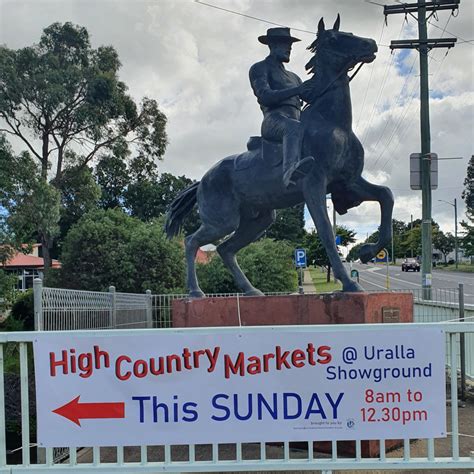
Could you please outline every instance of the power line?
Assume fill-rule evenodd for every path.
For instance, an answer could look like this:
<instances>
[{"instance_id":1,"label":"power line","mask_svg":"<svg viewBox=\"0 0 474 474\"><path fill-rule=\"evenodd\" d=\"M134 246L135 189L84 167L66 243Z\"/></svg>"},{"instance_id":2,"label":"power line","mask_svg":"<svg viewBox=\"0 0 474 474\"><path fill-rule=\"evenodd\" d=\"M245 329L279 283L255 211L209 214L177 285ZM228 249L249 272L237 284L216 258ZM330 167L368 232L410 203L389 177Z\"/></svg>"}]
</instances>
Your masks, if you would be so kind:
<instances>
[{"instance_id":1,"label":"power line","mask_svg":"<svg viewBox=\"0 0 474 474\"><path fill-rule=\"evenodd\" d=\"M312 31L300 29L292 27L260 18L245 14L232 10L221 7L203 2L200 0L194 0L195 3L222 11L254 20L281 27L288 27L292 29L292 30L315 35L317 33Z\"/></svg>"},{"instance_id":2,"label":"power line","mask_svg":"<svg viewBox=\"0 0 474 474\"><path fill-rule=\"evenodd\" d=\"M406 76L405 81L396 100L397 105L400 101L402 97L403 92L405 89L410 78L411 80L411 74L413 69L416 62L416 57L413 61L409 71ZM376 150L380 142L386 131L389 124L392 120L392 116L390 115L389 119L385 122L385 125L374 147L374 150ZM378 161L379 157L372 167L375 167Z\"/></svg>"},{"instance_id":3,"label":"power line","mask_svg":"<svg viewBox=\"0 0 474 474\"><path fill-rule=\"evenodd\" d=\"M315 35L318 33L310 30L306 30L282 24L261 18L246 14L236 11L228 9L204 2L200 0L194 0L194 3L204 6L212 8L228 13L244 17L246 18L276 26L287 27L294 31ZM376 46L389 47L391 46L386 44L381 44L379 40Z\"/></svg>"},{"instance_id":4,"label":"power line","mask_svg":"<svg viewBox=\"0 0 474 474\"><path fill-rule=\"evenodd\" d=\"M414 99L416 95L416 83L412 89L413 94L410 93L411 97L407 105L404 113L402 109L399 119L386 144L385 147L380 154L374 163L369 165L369 170L374 169L379 161L388 149L389 146L396 134L409 110ZM401 91L397 100L397 102L400 98L407 81L417 59L415 58ZM452 15L450 15L444 27L441 36L442 38L450 21ZM436 77L446 56L448 52L446 52L435 74ZM389 157L385 162L381 169L381 171L385 169L390 159ZM396 148L396 149L400 146L401 141L400 139ZM436 58L430 57L430 63ZM405 134L408 129L408 127L406 127ZM376 149L380 139L375 147ZM387 122L384 132L387 126L388 122Z\"/></svg>"},{"instance_id":5,"label":"power line","mask_svg":"<svg viewBox=\"0 0 474 474\"><path fill-rule=\"evenodd\" d=\"M406 123L404 131L400 134L400 139L392 153L393 156L398 148L403 141L402 139L411 127L412 122L415 116L416 117L420 107L420 105L417 106L416 112ZM411 100L408 108L403 116L399 122L399 123L387 146L383 151L381 157L388 148L388 147L396 132L403 121L404 117L405 117L416 94L414 94ZM447 55L447 51L446 53L441 61L438 68L433 76L433 80L435 78L441 69L442 64ZM380 170L383 171L386 167L390 161L390 156L384 163ZM450 188L442 188L445 189L452 189ZM458 188L457 186L453 188Z\"/></svg>"},{"instance_id":6,"label":"power line","mask_svg":"<svg viewBox=\"0 0 474 474\"><path fill-rule=\"evenodd\" d=\"M363 113L368 92L372 80L373 74L375 67L374 62L372 62L371 67L371 71L368 83L366 88L360 113L356 124L355 127L357 129ZM383 20L382 22L382 28L379 40L379 43L381 43L385 26L385 22Z\"/></svg>"},{"instance_id":7,"label":"power line","mask_svg":"<svg viewBox=\"0 0 474 474\"><path fill-rule=\"evenodd\" d=\"M389 70L393 62L395 54L391 54L390 60L385 70L384 77L375 102L372 108L368 124L366 125L362 134L363 136L361 140L362 144L365 145L366 138L370 129L370 125L374 116L375 111L378 104L386 82L388 75ZM398 37L400 37L405 26L405 22L403 22Z\"/></svg>"},{"instance_id":8,"label":"power line","mask_svg":"<svg viewBox=\"0 0 474 474\"><path fill-rule=\"evenodd\" d=\"M404 119L407 114L416 95L416 89L417 85L416 83L412 89L413 93L405 111L400 117L400 118L385 147L371 168L375 169L376 165L388 149L390 144L395 136L399 128L402 124ZM393 152L395 152L398 148L402 142L401 137L404 136L411 127L411 123L416 114L414 114L412 118L408 120L405 129L401 135L397 145ZM436 71L433 76L433 80L437 76L446 57L449 51L447 50L442 59ZM390 156L384 163L380 170L380 172L384 170L390 161ZM444 34L451 18L451 15L447 21L443 30L442 36ZM431 64L434 58L431 56L429 63Z\"/></svg>"},{"instance_id":9,"label":"power line","mask_svg":"<svg viewBox=\"0 0 474 474\"><path fill-rule=\"evenodd\" d=\"M459 42L456 43L458 44L465 43L469 43L474 44L474 40L467 40L450 32L446 30L446 26L448 25L445 25L444 29L443 29L430 21L428 21L429 24L435 28L444 30L443 31L443 33L446 32L451 35L463 41ZM451 14L450 17L448 19L448 24L449 22L449 21L452 16Z\"/></svg>"}]
</instances>

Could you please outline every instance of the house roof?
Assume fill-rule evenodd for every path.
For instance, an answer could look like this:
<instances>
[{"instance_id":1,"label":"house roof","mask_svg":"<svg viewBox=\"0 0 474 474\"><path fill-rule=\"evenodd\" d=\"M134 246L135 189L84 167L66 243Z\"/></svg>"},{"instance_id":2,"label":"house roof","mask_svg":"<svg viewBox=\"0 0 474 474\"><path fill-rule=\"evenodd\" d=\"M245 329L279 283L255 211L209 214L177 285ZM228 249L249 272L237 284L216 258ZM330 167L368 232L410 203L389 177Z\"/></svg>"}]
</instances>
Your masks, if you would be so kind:
<instances>
[{"instance_id":1,"label":"house roof","mask_svg":"<svg viewBox=\"0 0 474 474\"><path fill-rule=\"evenodd\" d=\"M208 263L212 257L213 252L207 252L199 248L196 255L196 261L199 263Z\"/></svg>"},{"instance_id":2,"label":"house roof","mask_svg":"<svg viewBox=\"0 0 474 474\"><path fill-rule=\"evenodd\" d=\"M44 262L43 258L30 255L26 255L21 253L18 253L10 259L4 266L5 269L20 268L29 268L44 269ZM61 266L60 261L52 259L52 268L60 268Z\"/></svg>"}]
</instances>

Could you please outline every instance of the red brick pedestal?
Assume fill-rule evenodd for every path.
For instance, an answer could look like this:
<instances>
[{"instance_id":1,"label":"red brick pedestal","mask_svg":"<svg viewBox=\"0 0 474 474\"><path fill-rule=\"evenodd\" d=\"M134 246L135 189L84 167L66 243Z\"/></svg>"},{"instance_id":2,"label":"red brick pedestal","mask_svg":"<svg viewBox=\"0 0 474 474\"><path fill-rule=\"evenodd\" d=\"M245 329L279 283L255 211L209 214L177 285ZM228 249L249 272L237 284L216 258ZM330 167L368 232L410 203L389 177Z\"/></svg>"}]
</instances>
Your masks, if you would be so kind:
<instances>
[{"instance_id":1,"label":"red brick pedestal","mask_svg":"<svg viewBox=\"0 0 474 474\"><path fill-rule=\"evenodd\" d=\"M413 310L413 299L411 293L332 293L334 294L308 295L272 296L264 297L241 297L237 303L237 297L216 297L210 298L173 300L172 305L172 319L174 327L202 327L239 326L238 307L239 303L241 324L246 326L277 325L328 324L374 323L391 322L412 322Z\"/></svg>"},{"instance_id":2,"label":"red brick pedestal","mask_svg":"<svg viewBox=\"0 0 474 474\"><path fill-rule=\"evenodd\" d=\"M413 322L413 298L411 293L380 293L339 293L316 295L301 295L254 297L242 297L237 301L237 297L222 297L173 300L172 305L172 317L173 327L204 327L239 326L239 318L238 309L240 309L240 322L244 326L279 325L381 323ZM379 441L362 441L362 457L370 457L379 456ZM355 455L355 442L338 442L338 450L339 454ZM317 442L314 447L319 451L331 451L331 444ZM392 449L402 444L401 440L386 440L386 450Z\"/></svg>"}]
</instances>

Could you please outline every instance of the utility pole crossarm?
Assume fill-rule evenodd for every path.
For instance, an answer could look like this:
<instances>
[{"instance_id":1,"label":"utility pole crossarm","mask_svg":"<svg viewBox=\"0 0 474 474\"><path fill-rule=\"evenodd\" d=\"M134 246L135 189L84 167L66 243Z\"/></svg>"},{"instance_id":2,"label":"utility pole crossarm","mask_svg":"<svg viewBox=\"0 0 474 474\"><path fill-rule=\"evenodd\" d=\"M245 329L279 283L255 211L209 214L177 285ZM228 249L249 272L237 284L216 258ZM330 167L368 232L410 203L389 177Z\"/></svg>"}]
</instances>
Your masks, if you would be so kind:
<instances>
[{"instance_id":1,"label":"utility pole crossarm","mask_svg":"<svg viewBox=\"0 0 474 474\"><path fill-rule=\"evenodd\" d=\"M387 16L391 14L402 14L417 13L419 8L419 3L404 3L406 4L388 5L384 6L384 15ZM427 1L425 4L426 11L447 10L452 10L454 11L458 9L461 0L434 0L432 1Z\"/></svg>"},{"instance_id":2,"label":"utility pole crossarm","mask_svg":"<svg viewBox=\"0 0 474 474\"><path fill-rule=\"evenodd\" d=\"M457 42L457 38L432 38L434 39L419 40L421 39L407 40L392 40L390 46L390 50L397 49L418 49L421 47L425 47L429 49L438 48L450 48L454 47L456 42Z\"/></svg>"}]
</instances>

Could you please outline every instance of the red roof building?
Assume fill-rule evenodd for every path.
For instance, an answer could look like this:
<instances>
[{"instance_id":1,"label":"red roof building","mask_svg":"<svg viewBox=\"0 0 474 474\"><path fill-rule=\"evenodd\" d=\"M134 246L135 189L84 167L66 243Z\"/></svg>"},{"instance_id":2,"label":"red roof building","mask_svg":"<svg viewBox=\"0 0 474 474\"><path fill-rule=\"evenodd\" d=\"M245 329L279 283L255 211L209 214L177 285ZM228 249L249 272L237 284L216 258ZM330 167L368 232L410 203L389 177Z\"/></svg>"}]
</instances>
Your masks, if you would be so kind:
<instances>
[{"instance_id":1,"label":"red roof building","mask_svg":"<svg viewBox=\"0 0 474 474\"><path fill-rule=\"evenodd\" d=\"M196 262L199 263L205 264L209 262L215 252L209 251L205 251L200 248L199 248L196 255Z\"/></svg>"},{"instance_id":2,"label":"red roof building","mask_svg":"<svg viewBox=\"0 0 474 474\"><path fill-rule=\"evenodd\" d=\"M0 262L0 267L9 273L12 273L18 275L18 289L24 291L33 287L33 278L42 277L44 268L44 261L42 257L40 257L41 248L41 244L34 244L30 254L17 253L3 266ZM60 268L60 261L52 259L52 268Z\"/></svg>"}]
</instances>

